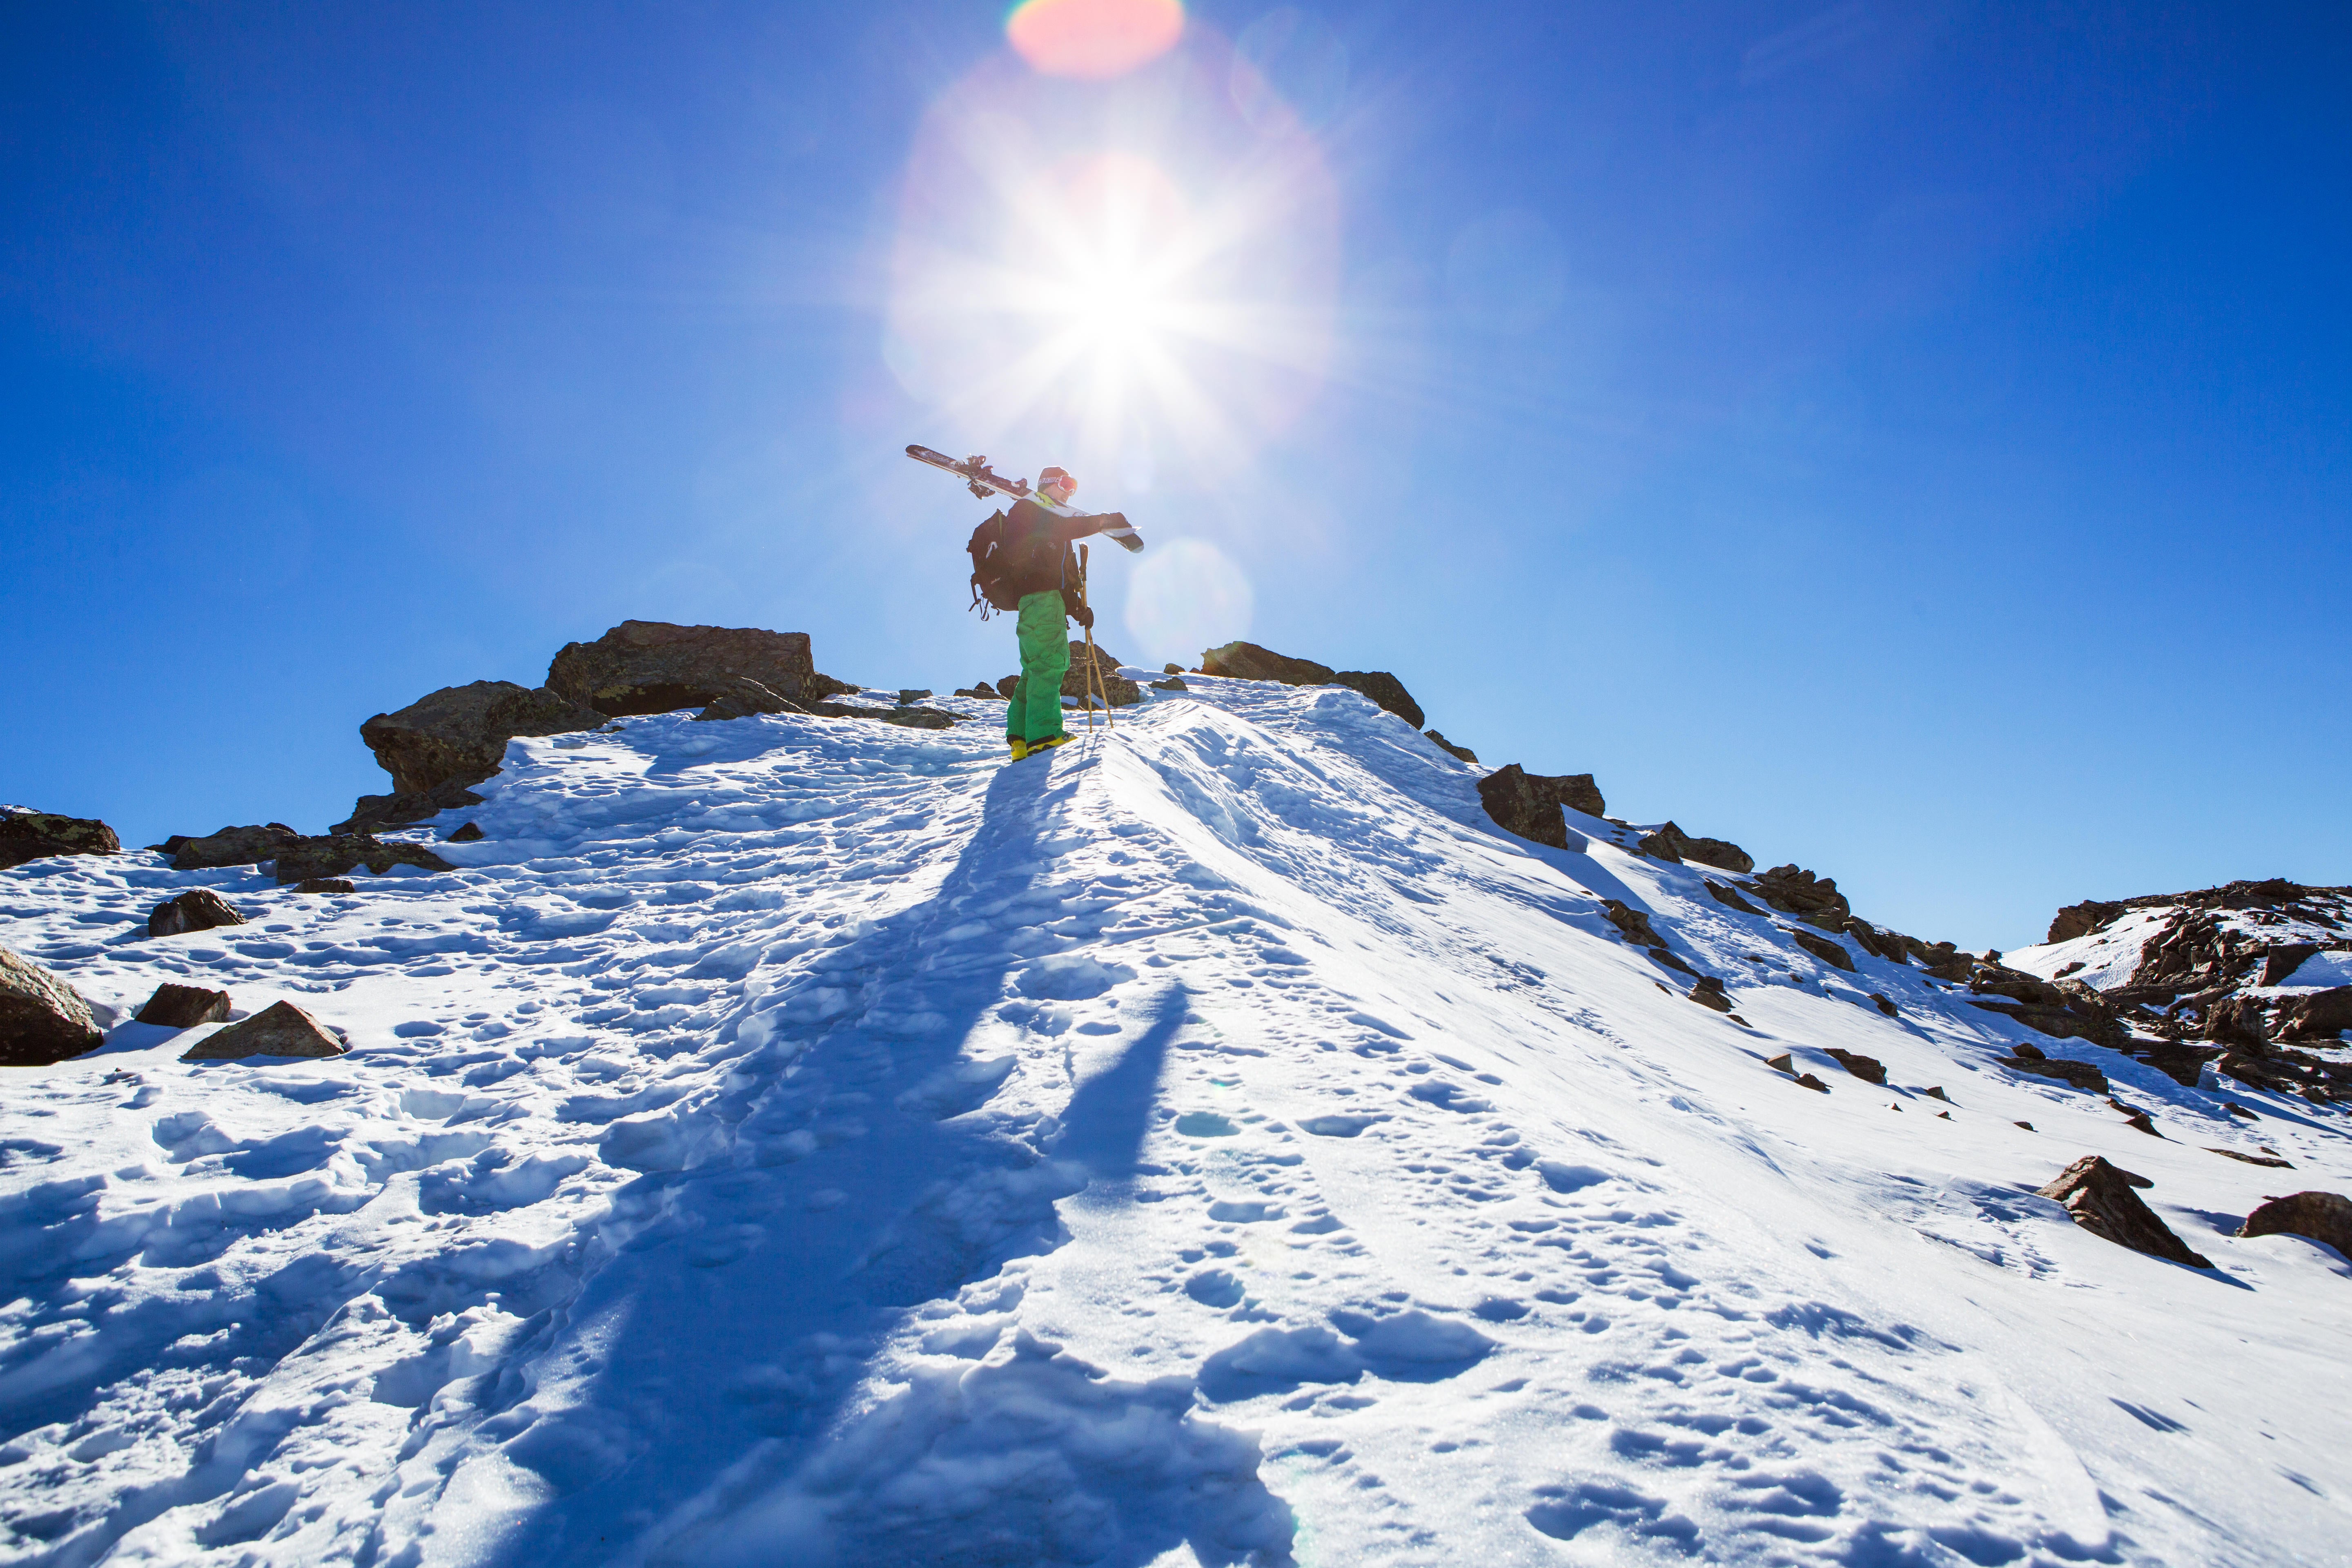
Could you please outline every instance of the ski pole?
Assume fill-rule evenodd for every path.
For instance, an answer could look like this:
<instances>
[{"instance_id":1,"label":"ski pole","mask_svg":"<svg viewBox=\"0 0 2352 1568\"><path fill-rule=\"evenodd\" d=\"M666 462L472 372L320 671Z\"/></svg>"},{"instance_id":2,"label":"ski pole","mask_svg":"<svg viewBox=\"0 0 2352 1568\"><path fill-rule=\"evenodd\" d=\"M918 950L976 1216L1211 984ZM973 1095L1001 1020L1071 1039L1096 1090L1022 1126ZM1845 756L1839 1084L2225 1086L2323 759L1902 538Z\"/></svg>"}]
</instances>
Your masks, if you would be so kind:
<instances>
[{"instance_id":1,"label":"ski pole","mask_svg":"<svg viewBox=\"0 0 2352 1568\"><path fill-rule=\"evenodd\" d=\"M1089 681L1102 700L1105 722L1108 729L1115 730L1115 721L1107 696L1107 683L1103 680L1089 624L1084 628L1088 657ZM1088 571L1087 546L1080 545L1079 553L1082 599L1087 603L1091 616L1091 603L1087 579ZM1089 728L1092 724L1090 705L1089 711Z\"/></svg>"}]
</instances>

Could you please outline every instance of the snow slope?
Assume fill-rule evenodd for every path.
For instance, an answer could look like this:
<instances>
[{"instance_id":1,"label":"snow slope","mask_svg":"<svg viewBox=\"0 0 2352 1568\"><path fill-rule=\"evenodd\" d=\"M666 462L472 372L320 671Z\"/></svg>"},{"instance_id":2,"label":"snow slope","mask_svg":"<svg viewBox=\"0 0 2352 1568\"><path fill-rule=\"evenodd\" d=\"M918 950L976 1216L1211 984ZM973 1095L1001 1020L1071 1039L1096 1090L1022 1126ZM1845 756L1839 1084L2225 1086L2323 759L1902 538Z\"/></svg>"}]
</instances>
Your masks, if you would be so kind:
<instances>
[{"instance_id":1,"label":"snow slope","mask_svg":"<svg viewBox=\"0 0 2352 1568\"><path fill-rule=\"evenodd\" d=\"M515 742L450 875L364 877L355 896L302 899L242 872L171 873L152 855L44 860L0 874L0 938L126 1014L167 977L229 988L242 1013L289 997L351 1037L343 1059L180 1064L189 1038L122 1024L100 1055L11 1075L0 1152L0 1507L9 1563L2342 1563L2352 1429L2352 1268L2313 1243L2227 1234L2264 1193L2352 1186L2352 1159L2332 1113L2232 1089L2256 1122L2122 1057L2074 1042L2164 1133L2136 1132L2105 1100L1993 1065L2020 1030L1866 954L1845 975L1588 817L1589 853L1552 852L1495 829L1465 767L1351 691L1192 679L1194 690L1123 715L1116 737L1009 767L991 722L930 734L844 719L632 720L619 732ZM2217 1270L2180 1268L2102 1242L2032 1190L2089 1152L2153 1178L2148 1201ZM1649 910L1681 958L1727 981L1741 1023L1706 1009L1601 915L1602 897ZM255 923L150 942L140 921L160 896L215 887ZM1844 1075L1823 1047L1882 1058L1888 1088ZM1789 1050L1832 1089L1815 1094L1762 1064ZM2293 1173L2226 1160L2207 1148L2277 1149Z\"/></svg>"}]
</instances>

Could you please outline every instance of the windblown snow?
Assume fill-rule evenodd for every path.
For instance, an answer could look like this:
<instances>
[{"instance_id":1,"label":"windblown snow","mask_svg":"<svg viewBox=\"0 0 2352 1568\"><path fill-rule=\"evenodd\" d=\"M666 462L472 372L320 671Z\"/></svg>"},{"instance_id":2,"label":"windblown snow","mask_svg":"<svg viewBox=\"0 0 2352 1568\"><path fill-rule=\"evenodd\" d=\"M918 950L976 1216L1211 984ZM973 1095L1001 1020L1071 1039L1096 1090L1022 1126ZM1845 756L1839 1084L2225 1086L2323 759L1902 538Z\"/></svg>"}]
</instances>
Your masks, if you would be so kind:
<instances>
[{"instance_id":1,"label":"windblown snow","mask_svg":"<svg viewBox=\"0 0 2352 1568\"><path fill-rule=\"evenodd\" d=\"M1493 826L1469 769L1353 692L1195 678L1079 745L1010 766L992 722L931 734L839 718L635 719L613 732L514 742L450 874L362 877L353 896L299 897L247 871L172 873L152 854L44 859L0 875L0 939L125 1016L163 979L229 990L241 1016L285 998L350 1037L334 1060L180 1062L202 1034L120 1023L100 1054L8 1076L0 1191L0 1500L7 1562L443 1564L2197 1563L2343 1563L2352 1441L2352 1268L2301 1237L2231 1235L2264 1194L2352 1187L2339 1112L2231 1087L2252 1121L2113 1051L2033 1036L1921 973L1857 952L1849 974L1706 894L1699 869L1643 858L1612 823L1574 816L1586 852L1548 850ZM2102 1241L2033 1191L2088 1152L2153 1179L2146 1199L2213 1270L2168 1264ZM2105 1099L1995 1065L2021 1039L2095 1062L2161 1133L2136 1131ZM1712 1011L1602 916L1603 898L1642 909L1692 970L1725 978L1736 1016ZM150 942L145 910L188 887L216 889L254 923ZM1829 1047L1881 1059L1884 1088L1844 1072ZM1764 1066L1785 1052L1826 1094Z\"/></svg>"}]
</instances>

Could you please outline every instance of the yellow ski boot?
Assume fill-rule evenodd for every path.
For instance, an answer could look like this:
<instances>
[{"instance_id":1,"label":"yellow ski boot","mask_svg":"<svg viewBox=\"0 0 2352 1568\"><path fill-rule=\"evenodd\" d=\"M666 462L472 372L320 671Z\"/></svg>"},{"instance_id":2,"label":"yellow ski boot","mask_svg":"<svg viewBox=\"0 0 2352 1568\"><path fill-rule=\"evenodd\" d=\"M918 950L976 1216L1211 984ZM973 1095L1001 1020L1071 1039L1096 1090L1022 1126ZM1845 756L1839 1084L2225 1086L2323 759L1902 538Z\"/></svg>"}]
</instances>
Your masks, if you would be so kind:
<instances>
[{"instance_id":1,"label":"yellow ski boot","mask_svg":"<svg viewBox=\"0 0 2352 1568\"><path fill-rule=\"evenodd\" d=\"M1030 749L1026 741L1021 737L1007 735L1007 741L1011 754L1011 760L1016 762L1024 759Z\"/></svg>"}]
</instances>

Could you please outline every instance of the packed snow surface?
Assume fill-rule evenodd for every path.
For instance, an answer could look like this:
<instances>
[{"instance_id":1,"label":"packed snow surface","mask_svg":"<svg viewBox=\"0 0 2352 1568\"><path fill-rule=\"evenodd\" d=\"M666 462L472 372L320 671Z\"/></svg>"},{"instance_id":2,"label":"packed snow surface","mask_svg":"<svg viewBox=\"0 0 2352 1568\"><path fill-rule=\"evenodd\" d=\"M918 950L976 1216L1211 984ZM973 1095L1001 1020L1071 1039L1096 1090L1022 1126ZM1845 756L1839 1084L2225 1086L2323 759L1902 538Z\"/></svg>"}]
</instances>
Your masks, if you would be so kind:
<instances>
[{"instance_id":1,"label":"packed snow surface","mask_svg":"<svg viewBox=\"0 0 2352 1568\"><path fill-rule=\"evenodd\" d=\"M1703 869L1643 858L1612 823L1576 816L1587 853L1553 852L1496 829L1465 767L1349 690L1192 680L1061 752L1006 766L994 704L947 704L983 721L933 734L846 719L634 720L615 732L515 742L445 874L364 877L352 897L299 897L248 871L172 873L152 855L45 859L0 874L0 938L124 1017L164 979L230 990L240 1016L287 998L350 1037L343 1058L181 1063L202 1034L120 1022L99 1055L8 1075L0 1179L0 1535L9 1562L423 1564L1538 1563L1641 1562L2253 1564L2344 1562L2352 1431L2352 1269L2313 1242L2230 1234L2266 1193L2352 1187L2336 1114L2231 1087L2258 1119L2079 1040L2041 1044L2096 1063L2163 1135L2136 1131L2105 1100L1995 1065L2023 1031L1921 974L1859 953L1848 974L1706 892ZM2033 1190L2093 1152L2154 1180L2145 1196L2213 1270L2163 1263L2100 1240ZM1683 963L1727 982L1736 1019L1686 1000L1691 980L1621 939L1601 899L1647 910ZM145 910L194 886L223 892L252 924L149 942ZM1884 1060L1885 1088L1844 1073L1826 1047ZM1763 1065L1786 1052L1827 1094Z\"/></svg>"}]
</instances>

